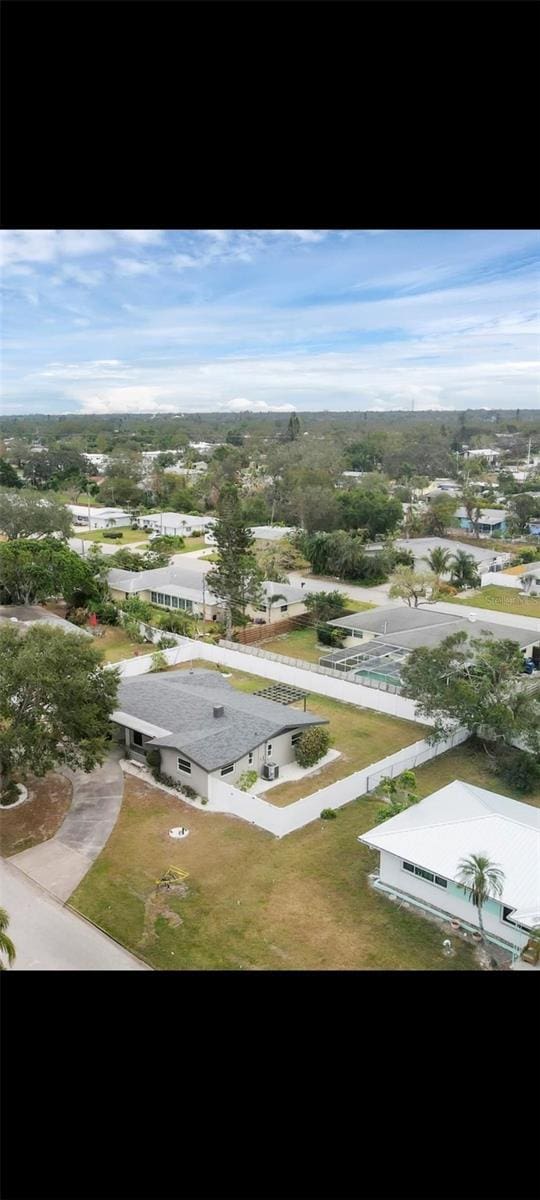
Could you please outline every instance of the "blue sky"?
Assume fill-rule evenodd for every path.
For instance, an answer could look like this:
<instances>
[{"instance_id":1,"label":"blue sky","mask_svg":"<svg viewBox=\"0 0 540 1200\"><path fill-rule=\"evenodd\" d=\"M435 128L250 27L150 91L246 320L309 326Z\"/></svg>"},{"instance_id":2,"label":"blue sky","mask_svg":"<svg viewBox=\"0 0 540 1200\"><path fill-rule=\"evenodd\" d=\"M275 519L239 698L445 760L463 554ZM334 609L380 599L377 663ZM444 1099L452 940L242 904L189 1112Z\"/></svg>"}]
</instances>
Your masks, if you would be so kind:
<instances>
[{"instance_id":1,"label":"blue sky","mask_svg":"<svg viewBox=\"0 0 540 1200\"><path fill-rule=\"evenodd\" d=\"M5 413L240 411L441 409L538 407L540 240L539 231L229 230L168 231L148 230L16 230L2 233L2 408Z\"/></svg>"}]
</instances>

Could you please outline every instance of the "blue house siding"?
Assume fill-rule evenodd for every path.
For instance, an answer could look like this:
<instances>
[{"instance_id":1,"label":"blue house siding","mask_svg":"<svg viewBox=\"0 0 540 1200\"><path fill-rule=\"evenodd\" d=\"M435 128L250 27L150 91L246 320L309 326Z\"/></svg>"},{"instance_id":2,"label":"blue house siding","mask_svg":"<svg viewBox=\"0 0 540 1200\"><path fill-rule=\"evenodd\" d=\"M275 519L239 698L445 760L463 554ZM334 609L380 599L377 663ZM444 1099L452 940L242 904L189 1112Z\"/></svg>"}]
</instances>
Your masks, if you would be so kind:
<instances>
[{"instance_id":1,"label":"blue house siding","mask_svg":"<svg viewBox=\"0 0 540 1200\"><path fill-rule=\"evenodd\" d=\"M496 532L505 533L507 529L506 519L501 514L501 520L496 523L487 524L482 522L479 523L478 528L479 532L484 533ZM472 531L473 527L472 523L468 517L460 517L458 519L460 528L468 532Z\"/></svg>"}]
</instances>

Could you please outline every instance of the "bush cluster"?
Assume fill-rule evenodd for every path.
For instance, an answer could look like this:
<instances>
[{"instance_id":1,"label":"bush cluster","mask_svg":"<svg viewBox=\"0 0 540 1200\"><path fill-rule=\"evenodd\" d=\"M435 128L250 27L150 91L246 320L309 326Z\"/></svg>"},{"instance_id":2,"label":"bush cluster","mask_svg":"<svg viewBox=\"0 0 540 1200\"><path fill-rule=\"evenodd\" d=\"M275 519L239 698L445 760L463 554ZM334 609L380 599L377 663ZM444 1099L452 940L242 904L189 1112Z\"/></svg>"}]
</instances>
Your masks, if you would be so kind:
<instances>
[{"instance_id":1,"label":"bush cluster","mask_svg":"<svg viewBox=\"0 0 540 1200\"><path fill-rule=\"evenodd\" d=\"M251 786L258 780L258 774L256 770L246 770L239 778L237 782L238 789L242 791L248 791Z\"/></svg>"},{"instance_id":2,"label":"bush cluster","mask_svg":"<svg viewBox=\"0 0 540 1200\"><path fill-rule=\"evenodd\" d=\"M303 731L295 747L296 759L300 766L305 767L309 767L316 764L328 751L330 744L330 734L326 727L322 726L312 726Z\"/></svg>"},{"instance_id":3,"label":"bush cluster","mask_svg":"<svg viewBox=\"0 0 540 1200\"><path fill-rule=\"evenodd\" d=\"M117 540L122 540L122 529L111 529L109 530L104 530L102 534L104 539Z\"/></svg>"}]
</instances>

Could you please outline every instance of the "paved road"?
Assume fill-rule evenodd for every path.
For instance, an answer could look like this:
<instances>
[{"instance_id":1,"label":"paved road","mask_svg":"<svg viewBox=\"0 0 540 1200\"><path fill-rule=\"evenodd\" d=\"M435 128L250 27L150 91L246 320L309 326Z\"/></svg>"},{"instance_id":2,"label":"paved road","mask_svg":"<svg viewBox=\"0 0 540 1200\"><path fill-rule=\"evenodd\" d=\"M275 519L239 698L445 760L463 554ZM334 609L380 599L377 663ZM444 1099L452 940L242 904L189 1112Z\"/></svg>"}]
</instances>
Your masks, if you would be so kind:
<instances>
[{"instance_id":1,"label":"paved road","mask_svg":"<svg viewBox=\"0 0 540 1200\"><path fill-rule=\"evenodd\" d=\"M72 803L62 824L54 837L36 846L12 856L12 863L61 901L67 900L84 877L107 841L119 815L123 793L123 776L119 763L122 751L116 747L110 753L102 766L90 773L65 771L73 786Z\"/></svg>"},{"instance_id":2,"label":"paved road","mask_svg":"<svg viewBox=\"0 0 540 1200\"><path fill-rule=\"evenodd\" d=\"M0 865L0 891L1 905L7 910L10 919L9 934L15 945L17 957L12 970L22 971L39 970L45 971L80 970L86 971L149 970L146 966L96 928L60 904L24 875L8 860L1 860Z\"/></svg>"}]
</instances>

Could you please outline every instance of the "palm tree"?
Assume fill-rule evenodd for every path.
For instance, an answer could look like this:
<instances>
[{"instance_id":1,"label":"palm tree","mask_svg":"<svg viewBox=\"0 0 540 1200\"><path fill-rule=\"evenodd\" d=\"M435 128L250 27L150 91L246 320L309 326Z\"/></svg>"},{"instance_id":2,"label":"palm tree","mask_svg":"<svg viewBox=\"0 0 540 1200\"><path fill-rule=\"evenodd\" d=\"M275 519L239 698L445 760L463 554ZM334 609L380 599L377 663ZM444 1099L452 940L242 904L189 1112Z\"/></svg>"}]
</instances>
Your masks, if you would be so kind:
<instances>
[{"instance_id":1,"label":"palm tree","mask_svg":"<svg viewBox=\"0 0 540 1200\"><path fill-rule=\"evenodd\" d=\"M467 858L461 859L458 865L457 881L459 886L463 888L468 897L477 908L479 928L483 944L487 949L486 938L482 918L482 907L490 897L500 897L503 889L504 873L502 869L485 855L481 854L472 854Z\"/></svg>"},{"instance_id":2,"label":"palm tree","mask_svg":"<svg viewBox=\"0 0 540 1200\"><path fill-rule=\"evenodd\" d=\"M268 593L266 597L267 603L268 619L268 623L271 623L271 616L272 606L279 601L283 601L286 605L288 603L287 598L285 595L278 593Z\"/></svg>"},{"instance_id":3,"label":"palm tree","mask_svg":"<svg viewBox=\"0 0 540 1200\"><path fill-rule=\"evenodd\" d=\"M450 551L440 547L435 547L423 560L428 564L429 568L435 575L438 583L442 575L448 572L450 565L452 556Z\"/></svg>"},{"instance_id":4,"label":"palm tree","mask_svg":"<svg viewBox=\"0 0 540 1200\"><path fill-rule=\"evenodd\" d=\"M8 965L12 966L16 956L14 944L5 931L9 924L9 917L5 909L0 908L0 954L6 954L8 961ZM4 970L5 966L0 957L0 970Z\"/></svg>"},{"instance_id":5,"label":"palm tree","mask_svg":"<svg viewBox=\"0 0 540 1200\"><path fill-rule=\"evenodd\" d=\"M469 587L474 587L478 585L478 574L474 557L466 552L459 550L455 554L452 559L451 582L456 588L461 589Z\"/></svg>"}]
</instances>

